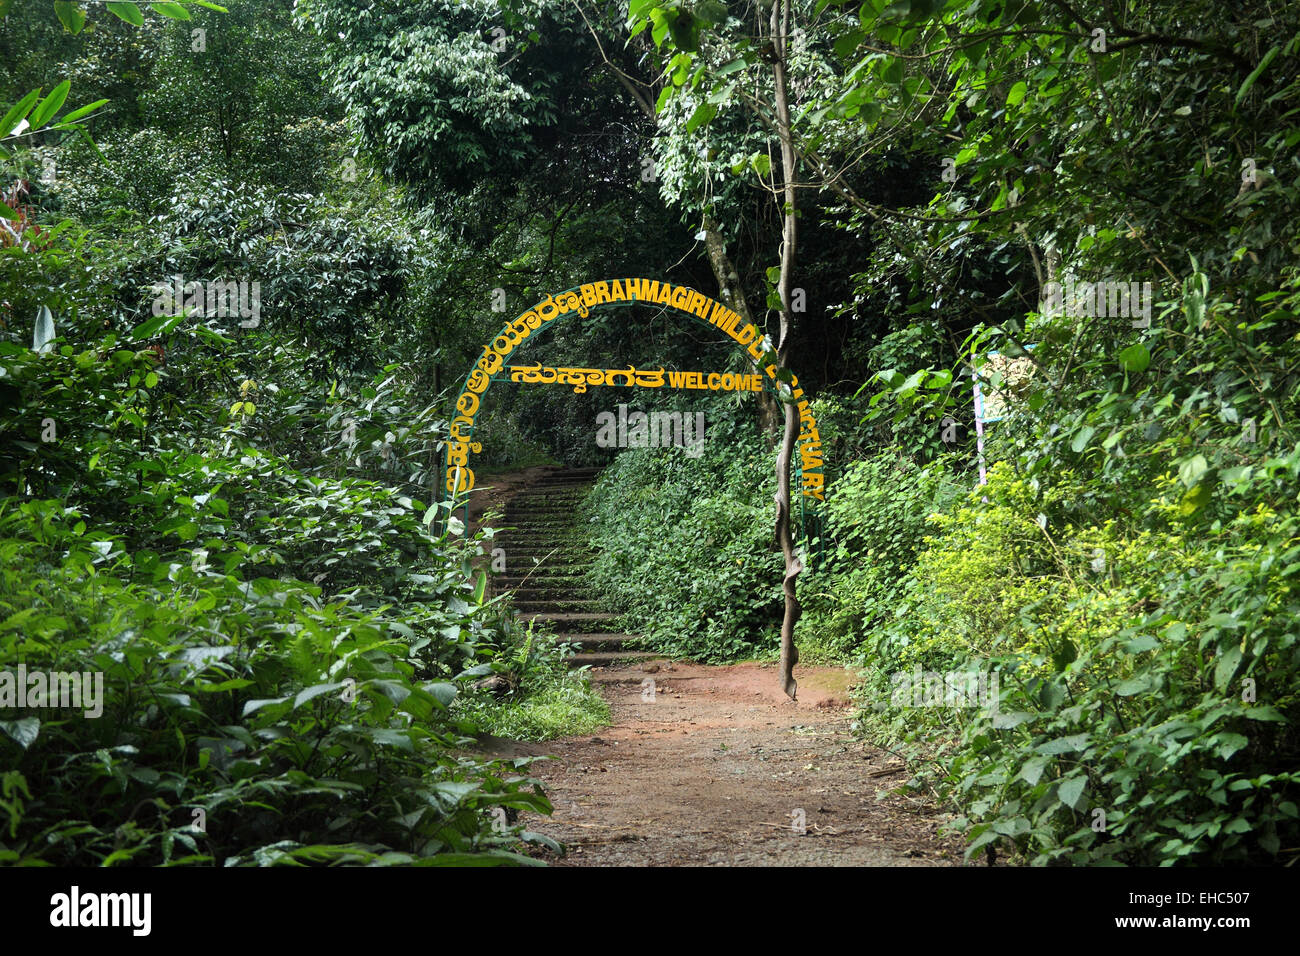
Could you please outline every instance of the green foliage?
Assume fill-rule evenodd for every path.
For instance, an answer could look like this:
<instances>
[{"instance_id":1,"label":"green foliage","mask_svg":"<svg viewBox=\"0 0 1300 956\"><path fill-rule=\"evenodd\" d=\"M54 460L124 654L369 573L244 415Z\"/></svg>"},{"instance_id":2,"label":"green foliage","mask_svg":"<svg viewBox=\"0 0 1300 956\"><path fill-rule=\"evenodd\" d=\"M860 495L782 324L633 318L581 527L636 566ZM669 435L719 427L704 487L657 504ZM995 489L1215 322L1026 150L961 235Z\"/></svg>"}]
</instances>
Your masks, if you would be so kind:
<instances>
[{"instance_id":1,"label":"green foliage","mask_svg":"<svg viewBox=\"0 0 1300 956\"><path fill-rule=\"evenodd\" d=\"M853 656L869 633L893 621L927 529L926 517L945 508L957 496L959 487L940 463L921 467L894 451L852 462L835 481L827 495L825 533L830 543L821 562L800 578L803 613L797 633L801 650L832 659Z\"/></svg>"},{"instance_id":2,"label":"green foliage","mask_svg":"<svg viewBox=\"0 0 1300 956\"><path fill-rule=\"evenodd\" d=\"M693 459L680 449L628 449L603 472L588 501L592 540L601 551L592 574L592 587L625 614L623 626L644 636L648 647L706 662L769 655L778 645L782 608L779 553L773 550L769 497L770 461L762 446L741 426L710 425L704 453Z\"/></svg>"},{"instance_id":3,"label":"green foliage","mask_svg":"<svg viewBox=\"0 0 1300 956\"><path fill-rule=\"evenodd\" d=\"M1300 516L1294 491L1300 456L1293 424L1300 384L1287 360L1296 286L1263 297L1273 306L1267 318L1249 325L1228 320L1239 306L1205 294L1204 276L1196 273L1152 329L1103 347L1111 332L1040 322L1044 376L1060 376L1063 362L1081 362L1084 387L1058 391L1049 415L1020 405L995 447L1007 458L992 467L989 482L952 513L939 515L893 622L873 633L866 727L910 744L930 762L921 773L961 809L956 824L970 838L969 853L1004 839L1032 862L1160 864L1241 862L1284 857L1300 830L1296 804L1296 715L1300 692L1292 575L1300 565ZM914 707L890 694L899 676L917 668L934 671L974 669L1000 678L997 708ZM1142 342L1142 363L1124 357L1134 337Z\"/></svg>"},{"instance_id":4,"label":"green foliage","mask_svg":"<svg viewBox=\"0 0 1300 956\"><path fill-rule=\"evenodd\" d=\"M0 671L63 671L103 675L102 715L0 708L8 789L35 795L8 801L3 855L12 862L74 864L162 863L445 862L466 853L522 863L512 846L538 838L494 825L491 808L550 810L535 783L511 765L459 755L475 725L448 710L461 687L525 640L505 609L482 601L480 546L428 530L436 509L373 480L312 477L282 457L245 443L246 400L216 417L192 396L158 400L164 388L152 352L113 348L110 339L98 351L38 353L3 344L5 436L2 480L10 495L0 509L0 541L5 571L0 583ZM230 423L214 435L189 430L215 418ZM55 421L54 442L32 433ZM206 831L195 831L191 813L206 813Z\"/></svg>"},{"instance_id":5,"label":"green foliage","mask_svg":"<svg viewBox=\"0 0 1300 956\"><path fill-rule=\"evenodd\" d=\"M565 95L564 77L583 64L555 57L553 50L537 45L541 29L556 29L542 3L504 4L489 0L433 0L380 8L353 0L313 0L300 8L301 19L337 47L338 54L328 66L334 94L349 104L366 146L388 158L385 171L393 179L426 191L436 184L463 191L478 177L519 174L539 140L567 118L559 106Z\"/></svg>"},{"instance_id":6,"label":"green foliage","mask_svg":"<svg viewBox=\"0 0 1300 956\"><path fill-rule=\"evenodd\" d=\"M547 635L531 633L520 646L503 653L492 665L497 685L505 688L504 696L490 687L475 687L458 697L453 706L455 714L469 717L483 732L508 739L541 740L586 734L610 722L610 710L604 698L592 688L583 672L569 670L569 658L574 646L564 644Z\"/></svg>"},{"instance_id":7,"label":"green foliage","mask_svg":"<svg viewBox=\"0 0 1300 956\"><path fill-rule=\"evenodd\" d=\"M777 45L756 41L772 5L654 0L569 7L514 0L376 5L356 0L277 1L219 12L212 4L3 5L0 239L0 667L102 672L104 716L0 711L0 859L31 864L524 862L514 851L539 837L492 825L494 809L548 809L526 768L472 757L475 731L543 737L583 731L605 715L597 696L498 602L483 602L480 543L460 539L434 502L448 414L444 396L504 320L553 291L603 275L669 275L707 291L722 268L689 239L723 243L733 289L763 297L779 239L770 108ZM1294 569L1300 566L1297 336L1297 11L1261 0L1044 4L793 0L785 61L802 186L798 285L809 300L788 349L816 405L830 470L823 562L800 578L804 656L865 664L863 727L917 757L917 779L950 803L973 853L999 846L1034 864L1293 862L1298 834ZM655 648L711 661L772 653L781 614L780 561L771 544L770 454L733 409L713 418L704 457L659 449L617 455L585 514L601 552L592 581ZM544 343L548 363L743 369L641 307L557 327ZM594 396L518 391L483 418L484 463L603 459L589 445ZM155 314L153 284L172 277L260 281L264 320L254 329L229 316ZM969 372L994 348L1034 367L984 441L990 482L975 491ZM1152 321L1040 309L1049 281L1151 282ZM908 705L899 676L970 669L999 679L996 709ZM476 683L487 675L507 681L504 701Z\"/></svg>"},{"instance_id":8,"label":"green foliage","mask_svg":"<svg viewBox=\"0 0 1300 956\"><path fill-rule=\"evenodd\" d=\"M291 863L295 861L414 862L449 853L485 853L508 862L517 833L496 833L487 812L492 806L549 810L537 787L507 766L456 758L451 749L467 743L446 710L456 693L453 669L474 657L475 637L490 616L464 602L468 587L455 560L443 564L436 582L466 609L458 614L403 616L356 606L343 596L326 600L316 585L249 574L265 547L237 547L183 564L171 555L125 551L117 537L55 501L32 501L3 515L3 667L102 674L102 716L59 710L1 721L5 765L33 796L8 814L1 854L11 862L67 865Z\"/></svg>"}]
</instances>

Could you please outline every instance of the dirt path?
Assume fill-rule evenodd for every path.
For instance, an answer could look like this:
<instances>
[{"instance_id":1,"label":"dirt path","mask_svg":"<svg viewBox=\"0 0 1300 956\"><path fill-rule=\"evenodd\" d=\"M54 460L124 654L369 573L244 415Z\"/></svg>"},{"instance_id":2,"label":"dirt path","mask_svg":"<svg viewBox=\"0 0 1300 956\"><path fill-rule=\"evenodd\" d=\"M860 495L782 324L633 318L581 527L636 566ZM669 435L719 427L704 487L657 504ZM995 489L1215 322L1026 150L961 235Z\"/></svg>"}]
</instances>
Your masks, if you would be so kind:
<instances>
[{"instance_id":1,"label":"dirt path","mask_svg":"<svg viewBox=\"0 0 1300 956\"><path fill-rule=\"evenodd\" d=\"M849 731L848 673L840 668L798 668L799 702L790 702L778 688L775 667L752 664L713 666L671 662L625 648L628 637L609 632L615 614L600 611L582 584L590 557L584 536L571 525L576 504L595 475L592 469L541 468L492 478L471 505L471 524L478 523L485 508L504 509L509 517L498 539L508 566L493 585L510 591L517 610L548 625L581 648L573 663L594 665L588 674L610 703L613 724L594 735L533 744L496 740L479 741L488 751L504 756L551 755L556 759L537 762L531 771L544 782L556 812L525 822L570 848L566 856L549 861L560 866L659 865L906 865L960 864L960 841L937 839L938 817L923 801L887 793L906 779L899 760L855 739Z\"/></svg>"},{"instance_id":2,"label":"dirt path","mask_svg":"<svg viewBox=\"0 0 1300 956\"><path fill-rule=\"evenodd\" d=\"M717 667L661 662L637 666L592 670L592 679L610 701L614 724L594 735L531 745L513 752L550 753L557 759L535 763L533 773L544 781L555 808L552 818L531 818L528 825L568 846L568 856L551 861L558 866L675 865L799 866L948 865L961 862L960 843L936 838L938 817L919 801L891 795L878 802L877 794L904 781L896 759L851 737L846 672L835 668L800 668L798 703L788 701L777 687L774 666L743 664ZM796 832L796 810L803 810L805 833ZM648 680L655 681L653 702L648 698Z\"/></svg>"}]
</instances>

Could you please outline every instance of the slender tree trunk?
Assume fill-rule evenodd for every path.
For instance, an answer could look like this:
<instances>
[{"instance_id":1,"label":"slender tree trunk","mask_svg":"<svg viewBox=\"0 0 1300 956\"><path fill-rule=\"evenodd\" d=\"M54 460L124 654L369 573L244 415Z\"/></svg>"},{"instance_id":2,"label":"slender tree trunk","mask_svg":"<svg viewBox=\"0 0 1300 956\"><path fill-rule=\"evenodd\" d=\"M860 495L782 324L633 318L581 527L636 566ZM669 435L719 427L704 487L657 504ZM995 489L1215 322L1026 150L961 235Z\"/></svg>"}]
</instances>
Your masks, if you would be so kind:
<instances>
[{"instance_id":1,"label":"slender tree trunk","mask_svg":"<svg viewBox=\"0 0 1300 956\"><path fill-rule=\"evenodd\" d=\"M778 293L781 301L780 318L780 336L777 346L778 363L785 368L790 345L792 281L796 258L797 234L796 156L792 136L785 62L788 47L790 0L776 0L772 7L770 30L774 53L774 102L780 145L783 188L777 199L782 203L783 224ZM796 590L796 578L804 568L793 544L790 479L791 463L800 428L800 420L797 408L792 399L785 403L783 440L776 459L777 481L775 535L784 557L785 569L783 584L785 606L781 635L780 679L784 693L796 700L797 683L791 673L798 660L798 650L794 643L794 628L802 612Z\"/></svg>"}]
</instances>

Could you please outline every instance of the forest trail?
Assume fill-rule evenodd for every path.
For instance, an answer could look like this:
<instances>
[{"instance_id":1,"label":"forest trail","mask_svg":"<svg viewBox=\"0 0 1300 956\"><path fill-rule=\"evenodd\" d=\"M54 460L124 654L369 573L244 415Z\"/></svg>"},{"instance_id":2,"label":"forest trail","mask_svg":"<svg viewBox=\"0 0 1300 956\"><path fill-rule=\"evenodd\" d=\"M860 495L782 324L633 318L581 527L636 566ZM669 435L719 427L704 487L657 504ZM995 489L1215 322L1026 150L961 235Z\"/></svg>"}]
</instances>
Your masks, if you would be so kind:
<instances>
[{"instance_id":1,"label":"forest trail","mask_svg":"<svg viewBox=\"0 0 1300 956\"><path fill-rule=\"evenodd\" d=\"M961 843L936 838L938 819L932 808L919 800L892 795L877 801L878 795L907 779L897 759L854 738L849 731L848 673L841 668L801 668L799 702L792 702L779 690L775 665L748 663L724 666L655 662L593 669L591 678L610 703L613 723L596 734L530 745L533 753L549 753L557 759L535 763L532 773L543 781L554 807L553 816L530 819L530 827L566 845L568 854L551 862L561 866L665 865L886 866L950 865L962 862Z\"/></svg>"},{"instance_id":2,"label":"forest trail","mask_svg":"<svg viewBox=\"0 0 1300 956\"><path fill-rule=\"evenodd\" d=\"M591 680L610 703L612 724L594 734L536 744L494 740L490 749L502 756L551 755L532 768L552 799L554 815L530 820L528 826L565 844L569 853L550 862L563 866L652 865L790 865L795 866L948 865L961 863L961 842L937 839L938 815L925 801L887 793L907 779L899 760L852 737L849 672L842 668L798 668L799 700L792 703L779 689L775 666L755 663L715 666L672 661L624 646L633 636L613 632L612 619L582 587L590 556L572 517L596 470L533 470L517 482L499 484L507 529L493 541L504 548L507 571L494 584L514 591L515 607L525 616L552 624L563 640L579 644L575 665L589 665Z\"/></svg>"}]
</instances>

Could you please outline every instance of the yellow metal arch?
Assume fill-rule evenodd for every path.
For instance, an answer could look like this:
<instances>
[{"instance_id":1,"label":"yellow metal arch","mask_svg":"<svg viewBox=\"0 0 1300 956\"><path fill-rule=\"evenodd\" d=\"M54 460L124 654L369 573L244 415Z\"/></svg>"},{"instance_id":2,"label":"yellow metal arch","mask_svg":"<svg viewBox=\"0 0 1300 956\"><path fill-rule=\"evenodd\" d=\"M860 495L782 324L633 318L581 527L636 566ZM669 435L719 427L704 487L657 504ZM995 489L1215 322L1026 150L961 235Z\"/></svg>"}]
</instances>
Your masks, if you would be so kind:
<instances>
[{"instance_id":1,"label":"yellow metal arch","mask_svg":"<svg viewBox=\"0 0 1300 956\"><path fill-rule=\"evenodd\" d=\"M469 456L481 452L481 444L473 440L476 419L492 381L506 368L506 361L522 343L557 320L577 316L585 319L593 310L610 305L648 304L665 307L678 315L720 329L744 349L757 366L771 359L770 345L760 331L727 306L691 288L649 279L621 278L583 284L542 300L503 327L502 332L484 347L482 356L468 374L457 400L446 450L443 487L451 496L471 490L476 482ZM816 421L796 377L789 374L790 400L797 402L801 423L798 447L801 465L801 489L804 502L824 501L825 483L822 448ZM786 379L771 361L762 370L774 384Z\"/></svg>"}]
</instances>

